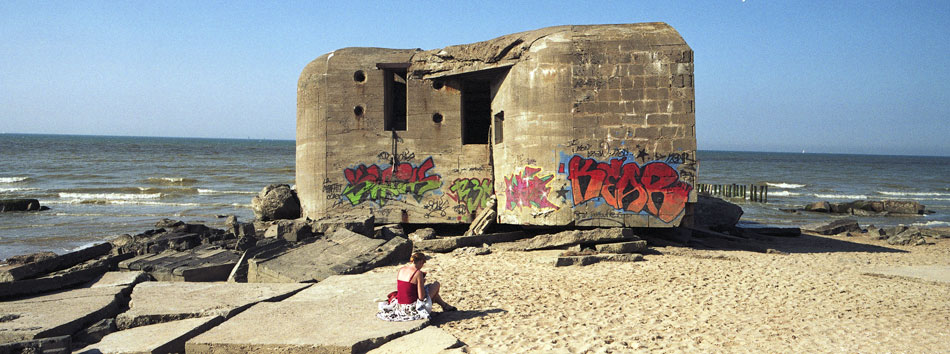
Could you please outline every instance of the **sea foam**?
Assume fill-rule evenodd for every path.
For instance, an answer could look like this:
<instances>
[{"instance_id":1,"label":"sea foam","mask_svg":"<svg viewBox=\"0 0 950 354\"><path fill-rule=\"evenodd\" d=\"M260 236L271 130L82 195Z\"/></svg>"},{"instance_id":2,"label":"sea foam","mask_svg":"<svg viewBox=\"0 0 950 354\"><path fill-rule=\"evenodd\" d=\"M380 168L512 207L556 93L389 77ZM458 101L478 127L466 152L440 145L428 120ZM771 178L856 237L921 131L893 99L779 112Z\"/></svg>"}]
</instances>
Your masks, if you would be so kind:
<instances>
[{"instance_id":1,"label":"sea foam","mask_svg":"<svg viewBox=\"0 0 950 354\"><path fill-rule=\"evenodd\" d=\"M803 194L794 192L786 191L776 191L774 192L768 192L769 196L800 196Z\"/></svg>"},{"instance_id":2,"label":"sea foam","mask_svg":"<svg viewBox=\"0 0 950 354\"><path fill-rule=\"evenodd\" d=\"M766 182L767 185L773 187L785 189L795 189L805 187L805 185L804 184L782 183L778 183Z\"/></svg>"},{"instance_id":3,"label":"sea foam","mask_svg":"<svg viewBox=\"0 0 950 354\"><path fill-rule=\"evenodd\" d=\"M71 199L81 201L86 201L101 200L108 201L129 200L152 199L159 199L162 195L161 193L141 194L113 193L59 193L59 197L63 199Z\"/></svg>"},{"instance_id":4,"label":"sea foam","mask_svg":"<svg viewBox=\"0 0 950 354\"><path fill-rule=\"evenodd\" d=\"M22 182L27 180L31 178L23 176L16 176L14 177L0 177L0 183L13 183Z\"/></svg>"},{"instance_id":5,"label":"sea foam","mask_svg":"<svg viewBox=\"0 0 950 354\"><path fill-rule=\"evenodd\" d=\"M868 196L864 195L858 195L838 194L814 194L814 196L818 198L835 199L869 199Z\"/></svg>"},{"instance_id":6,"label":"sea foam","mask_svg":"<svg viewBox=\"0 0 950 354\"><path fill-rule=\"evenodd\" d=\"M950 193L944 192L905 192L883 191L877 191L876 193L889 196L904 196L925 197L950 196Z\"/></svg>"}]
</instances>

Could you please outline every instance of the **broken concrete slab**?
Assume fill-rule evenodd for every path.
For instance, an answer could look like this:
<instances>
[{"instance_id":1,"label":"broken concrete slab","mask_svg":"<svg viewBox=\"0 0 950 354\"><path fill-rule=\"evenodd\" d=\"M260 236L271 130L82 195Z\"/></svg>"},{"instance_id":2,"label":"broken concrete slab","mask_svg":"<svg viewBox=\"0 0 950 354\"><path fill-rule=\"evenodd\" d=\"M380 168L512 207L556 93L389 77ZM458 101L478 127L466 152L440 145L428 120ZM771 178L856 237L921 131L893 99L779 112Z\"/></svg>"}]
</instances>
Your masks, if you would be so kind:
<instances>
[{"instance_id":1,"label":"broken concrete slab","mask_svg":"<svg viewBox=\"0 0 950 354\"><path fill-rule=\"evenodd\" d=\"M28 279L6 282L0 282L0 299L10 298L42 293L65 288L88 282L95 279L108 271L108 266L103 265L84 269L78 270L52 276L33 279Z\"/></svg>"},{"instance_id":2,"label":"broken concrete slab","mask_svg":"<svg viewBox=\"0 0 950 354\"><path fill-rule=\"evenodd\" d=\"M210 283L162 282L147 282L137 285L133 290L129 310L119 315L116 319L119 330L141 326L189 318L212 316L221 316L228 318L258 302L280 299L307 287L310 284L261 284L216 282Z\"/></svg>"},{"instance_id":3,"label":"broken concrete slab","mask_svg":"<svg viewBox=\"0 0 950 354\"><path fill-rule=\"evenodd\" d=\"M0 302L0 316L6 319L0 323L0 343L14 342L66 335L71 335L88 325L102 319L115 316L124 305L126 300L120 287L101 287L99 288L83 288L13 301Z\"/></svg>"},{"instance_id":4,"label":"broken concrete slab","mask_svg":"<svg viewBox=\"0 0 950 354\"><path fill-rule=\"evenodd\" d=\"M91 354L96 353L184 353L186 341L208 330L224 321L222 316L207 316L138 327L108 334L99 342L78 350L77 353Z\"/></svg>"},{"instance_id":5,"label":"broken concrete slab","mask_svg":"<svg viewBox=\"0 0 950 354\"><path fill-rule=\"evenodd\" d=\"M225 249L211 245L204 245L193 249L182 251L166 250L160 253L138 256L119 263L118 268L125 270L138 270L147 272L158 281L225 281L242 254L236 251Z\"/></svg>"},{"instance_id":6,"label":"broken concrete slab","mask_svg":"<svg viewBox=\"0 0 950 354\"><path fill-rule=\"evenodd\" d=\"M72 345L70 336L60 336L26 341L6 343L0 344L0 354L25 353L60 354L70 354Z\"/></svg>"},{"instance_id":7,"label":"broken concrete slab","mask_svg":"<svg viewBox=\"0 0 950 354\"><path fill-rule=\"evenodd\" d=\"M877 267L871 269L865 272L866 275L901 278L928 282L943 283L950 284L950 266L944 265L917 265L913 266L899 266Z\"/></svg>"},{"instance_id":8,"label":"broken concrete slab","mask_svg":"<svg viewBox=\"0 0 950 354\"><path fill-rule=\"evenodd\" d=\"M316 220L312 222L312 232L326 234L335 229L346 229L365 236L372 237L374 233L375 218L372 214L354 212L349 214L329 216Z\"/></svg>"},{"instance_id":9,"label":"broken concrete slab","mask_svg":"<svg viewBox=\"0 0 950 354\"><path fill-rule=\"evenodd\" d=\"M825 235L833 235L845 232L853 232L862 230L855 219L839 219L829 222L825 222L815 223L803 226L802 229Z\"/></svg>"},{"instance_id":10,"label":"broken concrete slab","mask_svg":"<svg viewBox=\"0 0 950 354\"><path fill-rule=\"evenodd\" d=\"M435 354L460 345L460 341L455 337L438 327L430 326L395 339L377 348L366 353L369 354Z\"/></svg>"},{"instance_id":11,"label":"broken concrete slab","mask_svg":"<svg viewBox=\"0 0 950 354\"><path fill-rule=\"evenodd\" d=\"M421 251L441 252L439 253L449 252L457 248L464 247L480 246L484 244L493 244L503 242L510 242L522 239L526 236L523 231L496 233L468 236L448 237L414 241L413 244L414 249Z\"/></svg>"},{"instance_id":12,"label":"broken concrete slab","mask_svg":"<svg viewBox=\"0 0 950 354\"><path fill-rule=\"evenodd\" d=\"M47 273L68 268L91 259L108 254L112 247L111 243L101 243L90 247L79 250L54 257L41 260L36 262L19 265L8 265L0 266L0 282L5 282L26 279Z\"/></svg>"},{"instance_id":13,"label":"broken concrete slab","mask_svg":"<svg viewBox=\"0 0 950 354\"><path fill-rule=\"evenodd\" d=\"M242 353L246 352L263 353L360 353L375 348L392 339L417 330L429 323L424 320L404 322L386 322L376 318L377 306L374 300L385 296L395 288L395 273L388 273L332 276L280 302L266 302L257 304L216 327L186 342L186 352L191 353Z\"/></svg>"},{"instance_id":14,"label":"broken concrete slab","mask_svg":"<svg viewBox=\"0 0 950 354\"><path fill-rule=\"evenodd\" d=\"M141 282L148 280L148 276L145 272L137 271L116 271L114 272L107 272L91 282L88 287L92 288L107 287L124 287L129 288Z\"/></svg>"},{"instance_id":15,"label":"broken concrete slab","mask_svg":"<svg viewBox=\"0 0 950 354\"><path fill-rule=\"evenodd\" d=\"M519 242L515 247L528 251L533 250L545 249L582 244L592 244L607 243L625 241L634 241L639 239L630 228L600 228L589 230L572 230L560 232L561 233L540 235Z\"/></svg>"},{"instance_id":16,"label":"broken concrete slab","mask_svg":"<svg viewBox=\"0 0 950 354\"><path fill-rule=\"evenodd\" d=\"M408 258L411 251L408 241L400 237L396 237L388 241L370 238L346 229L335 229L330 234L313 242L270 257L248 259L248 282L308 282L321 281L332 275L360 273L377 266Z\"/></svg>"},{"instance_id":17,"label":"broken concrete slab","mask_svg":"<svg viewBox=\"0 0 950 354\"><path fill-rule=\"evenodd\" d=\"M613 253L617 254L630 253L636 253L641 252L647 248L647 241L643 240L636 241L616 243L599 244L595 245L595 251L603 253Z\"/></svg>"},{"instance_id":18,"label":"broken concrete slab","mask_svg":"<svg viewBox=\"0 0 950 354\"><path fill-rule=\"evenodd\" d=\"M590 255L568 256L559 256L555 261L555 267L578 265L582 265L580 266L588 265L604 261L617 262L631 262L642 261L643 259L642 254L630 253L623 254L604 254Z\"/></svg>"}]
</instances>

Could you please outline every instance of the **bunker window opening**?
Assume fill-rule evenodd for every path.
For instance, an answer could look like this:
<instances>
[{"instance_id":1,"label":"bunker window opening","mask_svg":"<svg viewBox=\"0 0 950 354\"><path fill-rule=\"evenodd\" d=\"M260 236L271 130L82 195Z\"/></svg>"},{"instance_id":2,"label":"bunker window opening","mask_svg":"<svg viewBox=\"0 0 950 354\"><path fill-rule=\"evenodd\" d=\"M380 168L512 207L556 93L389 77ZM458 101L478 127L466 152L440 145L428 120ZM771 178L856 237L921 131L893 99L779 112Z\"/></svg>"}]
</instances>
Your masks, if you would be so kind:
<instances>
[{"instance_id":1,"label":"bunker window opening","mask_svg":"<svg viewBox=\"0 0 950 354\"><path fill-rule=\"evenodd\" d=\"M504 111L500 111L494 115L494 123L493 121L494 129L494 143L499 144L503 143L503 129L504 115Z\"/></svg>"},{"instance_id":2,"label":"bunker window opening","mask_svg":"<svg viewBox=\"0 0 950 354\"><path fill-rule=\"evenodd\" d=\"M466 80L462 85L462 106L462 112L461 116L462 120L462 144L488 144L490 137L491 119L492 121L491 108L491 82L488 80Z\"/></svg>"},{"instance_id":3,"label":"bunker window opening","mask_svg":"<svg viewBox=\"0 0 950 354\"><path fill-rule=\"evenodd\" d=\"M384 130L389 131L407 131L407 68L403 67L393 67L396 65L388 65L384 68L383 64L377 64L378 67L383 68L384 96Z\"/></svg>"}]
</instances>

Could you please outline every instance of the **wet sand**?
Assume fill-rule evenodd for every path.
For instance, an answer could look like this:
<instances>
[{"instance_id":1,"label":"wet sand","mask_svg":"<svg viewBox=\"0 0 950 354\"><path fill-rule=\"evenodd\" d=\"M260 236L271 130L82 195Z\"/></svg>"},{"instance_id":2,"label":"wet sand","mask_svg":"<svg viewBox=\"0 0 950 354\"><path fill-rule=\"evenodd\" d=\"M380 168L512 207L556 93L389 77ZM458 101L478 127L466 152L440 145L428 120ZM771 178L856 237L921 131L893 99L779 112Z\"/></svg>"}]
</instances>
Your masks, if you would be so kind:
<instances>
[{"instance_id":1,"label":"wet sand","mask_svg":"<svg viewBox=\"0 0 950 354\"><path fill-rule=\"evenodd\" d=\"M442 281L444 298L462 311L440 315L432 322L462 340L473 353L523 352L527 351L585 353L670 352L950 352L950 284L863 275L874 267L914 265L950 265L950 240L938 240L935 246L894 246L860 237L829 237L807 236L776 240L768 246L788 254L722 250L698 250L681 247L657 247L639 263L600 263L587 266L553 267L553 259L560 251L496 251L488 256L438 254L427 264L430 280ZM375 271L395 271L394 266Z\"/></svg>"}]
</instances>

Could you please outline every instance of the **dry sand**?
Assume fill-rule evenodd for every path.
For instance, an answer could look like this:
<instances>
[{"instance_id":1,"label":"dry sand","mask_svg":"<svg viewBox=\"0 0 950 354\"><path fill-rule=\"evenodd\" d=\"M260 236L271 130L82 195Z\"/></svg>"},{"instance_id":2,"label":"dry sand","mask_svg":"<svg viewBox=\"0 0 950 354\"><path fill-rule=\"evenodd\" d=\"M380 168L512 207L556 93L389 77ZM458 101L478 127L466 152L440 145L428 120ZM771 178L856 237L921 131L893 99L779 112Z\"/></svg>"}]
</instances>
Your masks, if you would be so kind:
<instances>
[{"instance_id":1,"label":"dry sand","mask_svg":"<svg viewBox=\"0 0 950 354\"><path fill-rule=\"evenodd\" d=\"M862 273L877 266L916 265L950 265L950 239L926 246L893 246L859 237L804 237L778 240L768 246L789 254L775 254L722 250L699 250L677 247L658 247L640 263L600 263L587 266L553 267L553 259L560 251L515 252L499 251L484 256L437 254L428 262L429 278L443 283L444 298L462 311L442 314L432 322L462 340L473 353L556 352L584 353L681 352L950 352L950 284L868 276ZM395 271L394 266L376 271Z\"/></svg>"}]
</instances>

